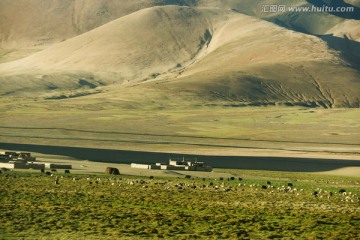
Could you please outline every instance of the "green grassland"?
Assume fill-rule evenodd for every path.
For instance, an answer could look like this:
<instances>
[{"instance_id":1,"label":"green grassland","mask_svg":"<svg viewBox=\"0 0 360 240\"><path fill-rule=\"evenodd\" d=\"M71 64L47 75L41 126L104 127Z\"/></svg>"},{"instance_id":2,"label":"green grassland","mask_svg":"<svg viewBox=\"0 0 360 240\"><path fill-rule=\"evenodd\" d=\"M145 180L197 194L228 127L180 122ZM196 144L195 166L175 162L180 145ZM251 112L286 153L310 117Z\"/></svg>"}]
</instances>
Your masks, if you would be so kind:
<instances>
[{"instance_id":1,"label":"green grassland","mask_svg":"<svg viewBox=\"0 0 360 240\"><path fill-rule=\"evenodd\" d=\"M186 179L182 177L156 177L152 180L147 177L135 176L75 175L65 175L55 172L53 177L34 172L1 172L0 177L0 220L0 239L126 239L130 238L221 239L272 239L276 238L297 239L359 239L360 209L359 203L360 187L360 178L316 175L305 173L297 173L243 170L226 170L216 169L216 173L232 174L236 180L199 178ZM267 189L262 189L262 185L267 185L267 180L272 182ZM340 189L346 189L346 195L338 193ZM293 184L293 188L286 188L289 181ZM60 184L54 184L57 176ZM318 197L313 195L314 190L318 192ZM329 197L332 191L334 196ZM239 180L240 175L244 180Z\"/></svg>"},{"instance_id":2,"label":"green grassland","mask_svg":"<svg viewBox=\"0 0 360 240\"><path fill-rule=\"evenodd\" d=\"M176 101L161 100L152 102L146 100L152 96L144 95L141 100L123 101L118 98L114 100L109 97L102 99L92 96L68 100L53 100L13 98L2 98L0 106L0 127L1 131L0 142L22 143L118 149L133 150L164 151L185 151L200 147L213 150L236 149L274 150L314 152L337 154L351 154L357 156L360 152L359 146L360 132L360 111L356 109L328 109L274 106L262 107L238 107L221 104L214 104L209 106L204 102L191 101L187 104L175 104Z\"/></svg>"}]
</instances>

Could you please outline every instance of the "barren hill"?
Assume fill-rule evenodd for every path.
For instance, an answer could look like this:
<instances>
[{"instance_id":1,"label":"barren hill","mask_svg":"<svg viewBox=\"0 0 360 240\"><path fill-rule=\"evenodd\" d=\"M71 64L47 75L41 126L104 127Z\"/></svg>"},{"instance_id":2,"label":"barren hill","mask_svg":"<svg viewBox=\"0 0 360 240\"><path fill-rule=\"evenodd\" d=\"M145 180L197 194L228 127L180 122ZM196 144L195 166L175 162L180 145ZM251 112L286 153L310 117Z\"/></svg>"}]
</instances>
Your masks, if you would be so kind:
<instances>
[{"instance_id":1,"label":"barren hill","mask_svg":"<svg viewBox=\"0 0 360 240\"><path fill-rule=\"evenodd\" d=\"M0 46L5 47L12 47L16 48L21 47L36 47L41 48L45 46L71 38L91 30L118 18L148 7L166 4L167 0L139 0L135 1L129 0L101 0L95 1L79 0L75 1L69 0L0 0L0 15L2 20L0 23ZM178 4L183 5L185 1L178 1Z\"/></svg>"},{"instance_id":2,"label":"barren hill","mask_svg":"<svg viewBox=\"0 0 360 240\"><path fill-rule=\"evenodd\" d=\"M298 22L291 13L266 15L261 10L261 1L235 1L144 1L135 3L134 1L121 1L124 6L119 7L119 1L103 1L92 4L88 1L72 2L54 0L54 5L43 3L35 10L29 7L29 14L15 23L7 12L9 25L3 24L1 38L3 46L34 44L38 40L44 49L19 60L0 64L1 95L48 94L49 90L55 94L66 90L96 88L100 87L108 91L99 95L104 98L131 93L138 93L150 88L160 97L171 93L185 93L201 101L238 105L269 105L277 104L334 107L360 107L359 78L360 74L356 66L358 54L348 54L358 48L356 20L321 14L312 16L328 18L330 23L322 28L319 24L311 29L311 19L302 14L296 16L306 19ZM16 10L20 2L26 6L26 2L18 1L1 1L1 9ZM295 1L299 6L310 4L306 1ZM301 32L293 31L302 26L298 24L307 24ZM43 8L48 9L44 14L38 14ZM55 28L64 16L64 23ZM177 4L169 6L155 6L153 5ZM94 19L94 10L100 11ZM306 32L322 36L310 36ZM350 51L341 51L348 46ZM352 41L353 45L348 45L346 41ZM51 36L46 41L45 34ZM50 22L44 26L39 23ZM242 13L250 14L256 17L249 16ZM30 1L29 6L35 6Z\"/></svg>"},{"instance_id":3,"label":"barren hill","mask_svg":"<svg viewBox=\"0 0 360 240\"><path fill-rule=\"evenodd\" d=\"M98 28L74 38L55 45L15 63L32 69L37 68L48 70L75 71L79 70L91 72L120 72L125 78L129 79L154 73L161 73L177 66L177 64L182 65L194 58L211 39L211 34L216 26L226 19L227 15L220 10L206 9L196 9L185 7L155 7L142 10L113 21ZM6 68L10 69L13 64L8 64Z\"/></svg>"},{"instance_id":4,"label":"barren hill","mask_svg":"<svg viewBox=\"0 0 360 240\"><path fill-rule=\"evenodd\" d=\"M2 20L0 23L0 47L5 48L43 48L54 43L68 39L86 32L123 16L130 14L139 10L155 6L173 5L199 7L212 7L221 8L227 10L232 9L238 12L268 20L280 25L288 27L295 30L300 30L312 34L324 34L339 24L342 25L351 25L351 27L342 28L341 33L350 36L354 35L358 36L359 30L354 29L360 17L359 12L360 1L356 0L339 1L317 0L295 0L290 2L287 0L278 0L267 3L261 0L248 1L244 0L141 0L134 1L130 0L106 0L92 1L80 0L76 1L64 0L53 0L49 1L39 0L0 0L0 15ZM289 11L272 13L264 10L264 6L268 4L291 6L321 6L325 5L332 6L351 6L355 8L354 13L349 13L343 17L324 12L308 13L300 11L288 12Z\"/></svg>"}]
</instances>

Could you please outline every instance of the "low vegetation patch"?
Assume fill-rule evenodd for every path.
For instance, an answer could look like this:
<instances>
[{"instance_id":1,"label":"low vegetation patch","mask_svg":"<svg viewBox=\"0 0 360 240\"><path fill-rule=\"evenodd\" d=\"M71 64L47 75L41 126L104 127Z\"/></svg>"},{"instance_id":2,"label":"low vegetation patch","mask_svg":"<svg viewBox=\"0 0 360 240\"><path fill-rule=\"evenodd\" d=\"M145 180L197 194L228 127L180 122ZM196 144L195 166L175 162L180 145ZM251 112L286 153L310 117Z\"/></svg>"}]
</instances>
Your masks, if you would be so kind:
<instances>
[{"instance_id":1,"label":"low vegetation patch","mask_svg":"<svg viewBox=\"0 0 360 240\"><path fill-rule=\"evenodd\" d=\"M58 100L62 99L75 98L89 95L101 93L103 91L97 90L79 90L77 91L71 91L64 93L58 93L52 94L49 96L45 97L46 100Z\"/></svg>"},{"instance_id":2,"label":"low vegetation patch","mask_svg":"<svg viewBox=\"0 0 360 240\"><path fill-rule=\"evenodd\" d=\"M37 173L8 171L0 173L0 218L2 223L0 227L0 238L54 239L97 238L95 239L138 238L214 239L255 239L290 238L325 239L360 239L360 230L359 179L355 178L336 185L330 178L316 186L313 181L291 181L273 176L266 180L260 177L250 178L237 178L211 179L175 177L171 178L97 175L79 175L54 173L51 177Z\"/></svg>"}]
</instances>

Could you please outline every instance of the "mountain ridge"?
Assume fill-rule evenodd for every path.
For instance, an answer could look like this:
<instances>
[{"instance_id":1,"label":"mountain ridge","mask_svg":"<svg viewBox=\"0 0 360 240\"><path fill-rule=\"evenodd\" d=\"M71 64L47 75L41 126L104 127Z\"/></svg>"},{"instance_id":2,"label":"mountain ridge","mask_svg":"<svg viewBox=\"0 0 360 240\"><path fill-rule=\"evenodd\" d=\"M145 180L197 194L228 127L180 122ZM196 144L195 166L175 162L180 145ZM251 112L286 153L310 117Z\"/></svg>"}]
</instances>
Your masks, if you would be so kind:
<instances>
[{"instance_id":1,"label":"mountain ridge","mask_svg":"<svg viewBox=\"0 0 360 240\"><path fill-rule=\"evenodd\" d=\"M59 43L53 44L43 50L16 61L0 64L0 80L3 85L0 92L4 96L20 94L42 96L52 93L55 97L65 91L88 91L89 86L94 89L113 89L112 84L121 91L129 91L128 85L134 88L153 88L160 96L166 94L163 88L176 92L184 91L192 93L194 97L207 101L227 101L231 104L279 104L331 107L359 107L359 70L348 62L339 51L334 51L325 39L298 32L255 17L242 14L237 11L210 6L206 7L178 6L153 6L130 13L84 33ZM101 93L97 96L107 97L112 94ZM189 3L201 5L201 1L193 1ZM351 60L354 64L357 60L356 55Z\"/></svg>"}]
</instances>

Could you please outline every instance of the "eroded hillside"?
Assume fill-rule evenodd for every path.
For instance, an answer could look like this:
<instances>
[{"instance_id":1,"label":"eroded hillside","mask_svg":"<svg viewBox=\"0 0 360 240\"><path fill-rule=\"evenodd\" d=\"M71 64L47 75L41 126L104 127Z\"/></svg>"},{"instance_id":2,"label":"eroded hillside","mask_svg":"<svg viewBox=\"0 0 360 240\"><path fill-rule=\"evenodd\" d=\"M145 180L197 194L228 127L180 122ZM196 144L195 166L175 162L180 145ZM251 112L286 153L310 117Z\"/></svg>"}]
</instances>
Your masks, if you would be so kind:
<instances>
[{"instance_id":1,"label":"eroded hillside","mask_svg":"<svg viewBox=\"0 0 360 240\"><path fill-rule=\"evenodd\" d=\"M343 4L354 4L354 15L341 16L328 13L267 13L262 10L264 3L260 1L139 1L99 1L95 2L83 1L10 1L2 0L0 14L5 19L0 26L1 51L0 78L1 83L0 94L4 96L28 96L57 99L76 97L96 93L98 99L128 96L128 101L141 101L141 97L134 95L148 90L155 93L157 101L169 101L167 94L181 93L178 104L191 100L229 105L299 105L313 107L360 107L359 56L359 34L357 14L358 8L353 2ZM330 1L299 1L291 1L292 6L311 6L319 3L334 4ZM12 13L21 10L23 17L15 19ZM276 4L291 4L286 1L278 0Z\"/></svg>"}]
</instances>

